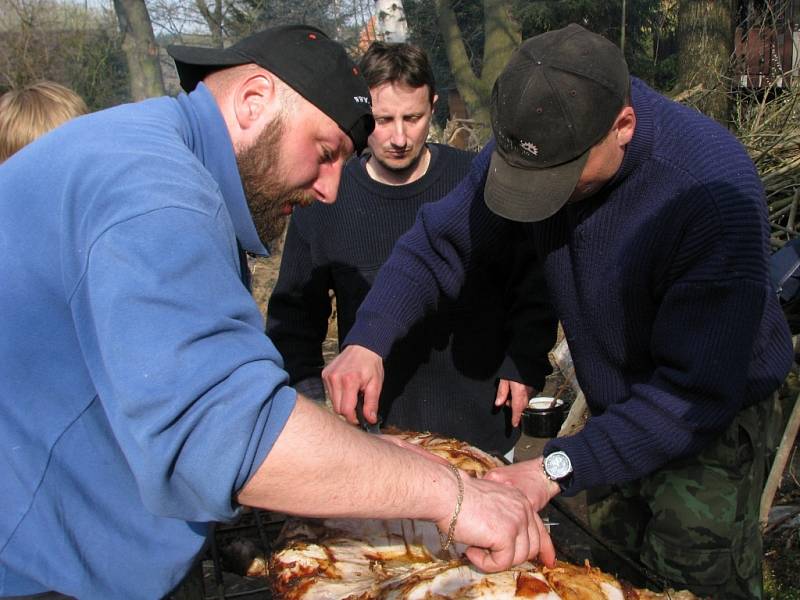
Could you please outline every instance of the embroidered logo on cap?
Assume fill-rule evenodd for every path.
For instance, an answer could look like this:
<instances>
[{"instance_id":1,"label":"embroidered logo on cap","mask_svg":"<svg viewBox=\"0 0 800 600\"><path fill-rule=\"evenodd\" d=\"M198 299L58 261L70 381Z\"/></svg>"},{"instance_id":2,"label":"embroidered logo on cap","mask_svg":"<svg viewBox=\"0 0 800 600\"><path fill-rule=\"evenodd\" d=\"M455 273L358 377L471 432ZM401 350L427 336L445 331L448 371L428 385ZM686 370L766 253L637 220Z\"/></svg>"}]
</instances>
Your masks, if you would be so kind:
<instances>
[{"instance_id":1,"label":"embroidered logo on cap","mask_svg":"<svg viewBox=\"0 0 800 600\"><path fill-rule=\"evenodd\" d=\"M538 156L539 151L538 146L530 142L526 141L521 141L519 145L521 149L534 156Z\"/></svg>"}]
</instances>

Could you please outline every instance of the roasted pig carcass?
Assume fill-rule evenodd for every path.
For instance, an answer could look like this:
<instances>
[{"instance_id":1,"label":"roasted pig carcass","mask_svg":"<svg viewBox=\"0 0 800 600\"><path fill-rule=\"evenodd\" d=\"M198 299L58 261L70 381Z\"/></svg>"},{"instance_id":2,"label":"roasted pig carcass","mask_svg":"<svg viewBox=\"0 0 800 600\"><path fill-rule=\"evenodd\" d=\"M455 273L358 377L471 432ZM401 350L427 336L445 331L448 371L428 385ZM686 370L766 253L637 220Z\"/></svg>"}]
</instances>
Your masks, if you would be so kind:
<instances>
[{"instance_id":1,"label":"roasted pig carcass","mask_svg":"<svg viewBox=\"0 0 800 600\"><path fill-rule=\"evenodd\" d=\"M637 589L587 564L582 566L559 562L552 568L526 563L500 573L486 574L471 566L463 555L464 545L456 544L445 553L441 550L439 532L432 522L413 520L305 519L290 518L284 527L268 566L274 597L289 600L429 600L491 599L522 598L541 600L654 600L658 599L691 600L696 597L687 592L656 593ZM465 443L428 434L394 432L408 441L417 444L442 457L472 475L479 475L500 464L499 460Z\"/></svg>"}]
</instances>

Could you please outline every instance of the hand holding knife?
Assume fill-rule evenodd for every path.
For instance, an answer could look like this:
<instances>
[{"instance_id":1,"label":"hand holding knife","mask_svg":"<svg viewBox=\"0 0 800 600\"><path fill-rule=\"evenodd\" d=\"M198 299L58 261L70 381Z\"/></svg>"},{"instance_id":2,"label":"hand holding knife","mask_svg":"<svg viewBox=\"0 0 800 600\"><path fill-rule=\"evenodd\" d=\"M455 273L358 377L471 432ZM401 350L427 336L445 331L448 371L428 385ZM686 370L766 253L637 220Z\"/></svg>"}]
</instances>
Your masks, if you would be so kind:
<instances>
[{"instance_id":1,"label":"hand holding knife","mask_svg":"<svg viewBox=\"0 0 800 600\"><path fill-rule=\"evenodd\" d=\"M357 402L355 409L358 422L361 428L368 433L379 434L381 433L380 426L382 418L378 417L377 422L373 424L367 421L364 415L364 397L362 392L359 392Z\"/></svg>"}]
</instances>

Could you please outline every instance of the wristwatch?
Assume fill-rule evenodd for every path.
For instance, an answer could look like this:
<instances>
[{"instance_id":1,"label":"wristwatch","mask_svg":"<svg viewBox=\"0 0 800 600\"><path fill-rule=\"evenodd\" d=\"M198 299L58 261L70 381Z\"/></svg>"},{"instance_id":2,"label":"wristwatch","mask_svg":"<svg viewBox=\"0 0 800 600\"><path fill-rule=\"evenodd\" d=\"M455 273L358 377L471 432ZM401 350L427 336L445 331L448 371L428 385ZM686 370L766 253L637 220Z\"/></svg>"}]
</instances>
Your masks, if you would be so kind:
<instances>
[{"instance_id":1,"label":"wristwatch","mask_svg":"<svg viewBox=\"0 0 800 600\"><path fill-rule=\"evenodd\" d=\"M543 463L543 469L546 476L551 480L557 482L563 492L571 477L573 472L572 464L568 455L563 451L555 451L544 456Z\"/></svg>"}]
</instances>

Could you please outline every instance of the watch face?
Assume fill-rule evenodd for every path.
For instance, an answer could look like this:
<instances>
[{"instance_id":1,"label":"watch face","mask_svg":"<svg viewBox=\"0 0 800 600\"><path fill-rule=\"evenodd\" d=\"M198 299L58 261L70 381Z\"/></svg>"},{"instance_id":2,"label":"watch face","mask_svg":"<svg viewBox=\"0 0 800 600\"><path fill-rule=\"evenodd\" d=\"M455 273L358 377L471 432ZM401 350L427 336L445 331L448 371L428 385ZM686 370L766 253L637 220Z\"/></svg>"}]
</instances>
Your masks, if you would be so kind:
<instances>
[{"instance_id":1,"label":"watch face","mask_svg":"<svg viewBox=\"0 0 800 600\"><path fill-rule=\"evenodd\" d=\"M548 476L554 480L559 480L569 475L572 471L572 466L569 457L562 451L557 451L546 456L544 460L544 467Z\"/></svg>"}]
</instances>

